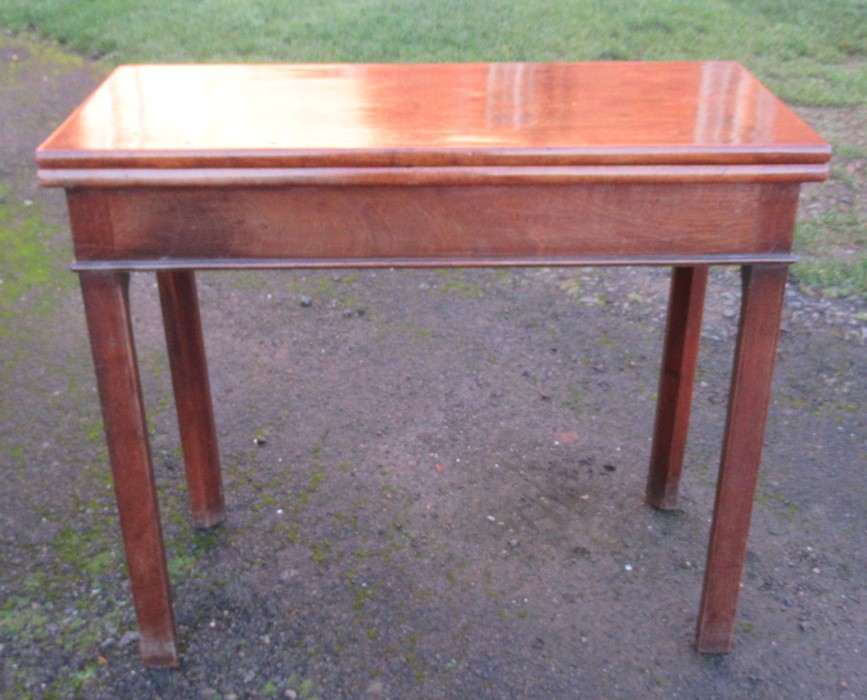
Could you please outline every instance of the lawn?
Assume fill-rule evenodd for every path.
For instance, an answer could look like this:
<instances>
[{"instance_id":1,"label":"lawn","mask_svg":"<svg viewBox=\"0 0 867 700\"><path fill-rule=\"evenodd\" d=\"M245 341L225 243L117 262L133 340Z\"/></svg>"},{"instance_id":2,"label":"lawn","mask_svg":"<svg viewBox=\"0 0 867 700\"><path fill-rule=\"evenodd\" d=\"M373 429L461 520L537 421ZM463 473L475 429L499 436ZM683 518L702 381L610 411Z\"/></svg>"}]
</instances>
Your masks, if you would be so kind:
<instances>
[{"instance_id":1,"label":"lawn","mask_svg":"<svg viewBox=\"0 0 867 700\"><path fill-rule=\"evenodd\" d=\"M864 130L867 105L867 3L863 0L571 0L320 0L316 3L279 0L213 0L201 2L106 0L1 0L0 24L14 32L33 32L83 54L111 63L209 61L384 61L733 59L740 61L783 98L797 106L824 108L816 125L835 147L834 188L846 192L806 214L797 234L797 249L807 259L795 269L802 281L841 293L867 294L867 263L864 207L864 163L867 158Z\"/></svg>"},{"instance_id":2,"label":"lawn","mask_svg":"<svg viewBox=\"0 0 867 700\"><path fill-rule=\"evenodd\" d=\"M854 0L700 0L563 0L543 2L535 0L322 0L315 3L277 0L214 0L196 3L158 0L142 3L129 0L5 0L0 6L0 22L16 32L31 29L86 54L105 56L112 62L235 61L449 61L494 60L737 59L746 64L786 99L800 103L846 105L862 102L867 90L867 71L863 70L867 29L867 4Z\"/></svg>"}]
</instances>

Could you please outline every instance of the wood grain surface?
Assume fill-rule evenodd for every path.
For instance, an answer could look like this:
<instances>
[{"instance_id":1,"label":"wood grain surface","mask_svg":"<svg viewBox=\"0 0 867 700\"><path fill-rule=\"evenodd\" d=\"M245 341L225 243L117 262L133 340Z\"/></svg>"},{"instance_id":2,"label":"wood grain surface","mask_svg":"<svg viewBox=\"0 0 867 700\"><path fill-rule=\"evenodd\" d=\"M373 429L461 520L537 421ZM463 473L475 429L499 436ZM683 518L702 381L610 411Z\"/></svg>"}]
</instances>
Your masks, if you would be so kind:
<instances>
[{"instance_id":1,"label":"wood grain surface","mask_svg":"<svg viewBox=\"0 0 867 700\"><path fill-rule=\"evenodd\" d=\"M630 165L785 164L825 163L831 155L828 145L738 63L714 62L421 64L361 65L180 65L122 66L37 150L39 169L166 168L246 168Z\"/></svg>"}]
</instances>

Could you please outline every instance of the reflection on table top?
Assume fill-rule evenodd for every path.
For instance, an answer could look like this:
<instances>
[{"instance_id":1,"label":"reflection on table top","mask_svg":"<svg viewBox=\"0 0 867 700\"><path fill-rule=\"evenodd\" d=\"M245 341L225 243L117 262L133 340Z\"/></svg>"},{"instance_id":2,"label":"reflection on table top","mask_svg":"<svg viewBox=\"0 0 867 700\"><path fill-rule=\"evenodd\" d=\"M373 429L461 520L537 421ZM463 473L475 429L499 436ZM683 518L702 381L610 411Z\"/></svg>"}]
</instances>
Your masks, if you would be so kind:
<instances>
[{"instance_id":1,"label":"reflection on table top","mask_svg":"<svg viewBox=\"0 0 867 700\"><path fill-rule=\"evenodd\" d=\"M37 155L40 168L370 167L393 166L732 164L824 163L831 156L827 143L741 66L730 62L616 63L534 63L379 65L158 65L118 67L95 93L40 148Z\"/></svg>"}]
</instances>

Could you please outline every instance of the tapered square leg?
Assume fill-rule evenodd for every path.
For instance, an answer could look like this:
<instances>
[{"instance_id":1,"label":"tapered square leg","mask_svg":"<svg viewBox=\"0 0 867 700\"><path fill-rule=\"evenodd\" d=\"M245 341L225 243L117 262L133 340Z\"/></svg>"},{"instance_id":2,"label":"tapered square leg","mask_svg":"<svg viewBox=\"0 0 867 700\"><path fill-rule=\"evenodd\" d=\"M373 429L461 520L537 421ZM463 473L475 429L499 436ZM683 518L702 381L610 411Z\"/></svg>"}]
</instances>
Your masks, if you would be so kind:
<instances>
[{"instance_id":1,"label":"tapered square leg","mask_svg":"<svg viewBox=\"0 0 867 700\"><path fill-rule=\"evenodd\" d=\"M194 274L191 270L176 271L159 271L157 275L170 365L186 471L192 522L195 527L206 528L220 523L226 517L220 463L204 344Z\"/></svg>"},{"instance_id":2,"label":"tapered square leg","mask_svg":"<svg viewBox=\"0 0 867 700\"><path fill-rule=\"evenodd\" d=\"M688 431L692 396L700 339L703 306L708 275L708 267L674 267L672 274L654 431L646 490L646 500L651 505L664 510L674 509L677 505L678 490Z\"/></svg>"},{"instance_id":3,"label":"tapered square leg","mask_svg":"<svg viewBox=\"0 0 867 700\"><path fill-rule=\"evenodd\" d=\"M699 652L724 653L731 650L737 602L747 547L747 541L771 388L787 269L786 265L755 265L742 268L743 295L723 445L697 629L696 646Z\"/></svg>"},{"instance_id":4,"label":"tapered square leg","mask_svg":"<svg viewBox=\"0 0 867 700\"><path fill-rule=\"evenodd\" d=\"M134 605L140 629L140 649L145 663L150 666L171 667L178 665L178 645L158 505L130 315L128 291L129 274L114 272L81 272L80 278L116 496Z\"/></svg>"}]
</instances>

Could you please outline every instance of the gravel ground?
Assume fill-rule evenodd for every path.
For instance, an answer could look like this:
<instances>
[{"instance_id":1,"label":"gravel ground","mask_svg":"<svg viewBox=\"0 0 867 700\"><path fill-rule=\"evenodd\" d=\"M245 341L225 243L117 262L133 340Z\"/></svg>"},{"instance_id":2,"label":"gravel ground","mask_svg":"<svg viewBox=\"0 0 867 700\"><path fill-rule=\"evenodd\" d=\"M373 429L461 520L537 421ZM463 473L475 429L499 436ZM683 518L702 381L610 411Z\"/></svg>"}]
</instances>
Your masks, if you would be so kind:
<instances>
[{"instance_id":1,"label":"gravel ground","mask_svg":"<svg viewBox=\"0 0 867 700\"><path fill-rule=\"evenodd\" d=\"M712 271L680 511L663 514L643 505L643 492L668 281L667 270L380 271L204 274L199 283L228 502L228 522L210 532L194 532L187 525L181 463L153 276L136 275L131 293L182 648L182 667L174 671L144 670L139 661L79 295L66 264L70 256L61 194L33 188L33 147L93 87L103 69L29 41L0 40L0 226L36 248L35 258L17 250L21 277L35 285L4 300L0 436L0 692L4 698L858 698L867 696L864 656L867 616L865 359L867 306L859 299L828 299L790 284L733 654L720 657L700 656L690 648L702 574L739 300L739 276L732 268Z\"/></svg>"}]
</instances>

